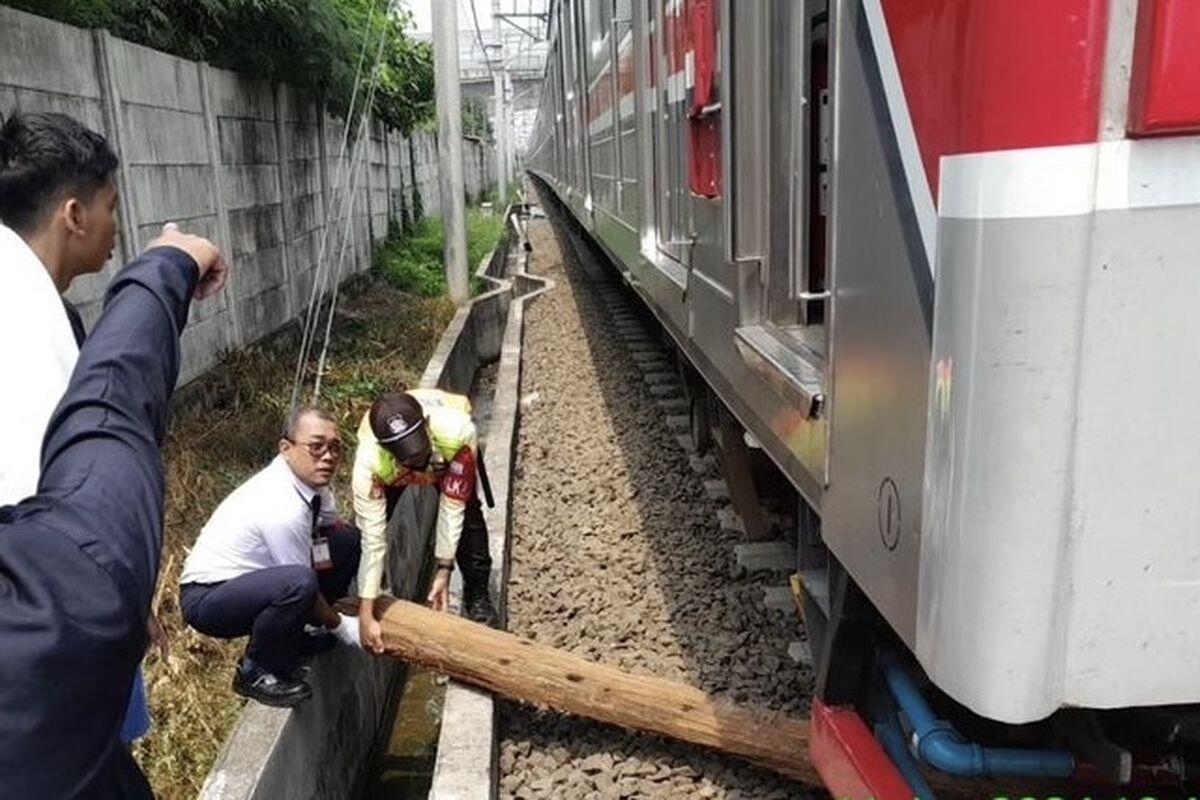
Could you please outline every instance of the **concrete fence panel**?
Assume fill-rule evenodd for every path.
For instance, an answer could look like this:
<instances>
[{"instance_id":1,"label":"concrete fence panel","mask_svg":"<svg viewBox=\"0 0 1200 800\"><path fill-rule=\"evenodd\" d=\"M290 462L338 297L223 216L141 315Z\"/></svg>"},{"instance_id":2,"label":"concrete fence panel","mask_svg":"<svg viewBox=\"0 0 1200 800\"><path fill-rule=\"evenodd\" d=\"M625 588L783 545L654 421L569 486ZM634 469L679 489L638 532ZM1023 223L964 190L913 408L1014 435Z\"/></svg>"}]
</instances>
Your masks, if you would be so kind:
<instances>
[{"instance_id":1,"label":"concrete fence panel","mask_svg":"<svg viewBox=\"0 0 1200 800\"><path fill-rule=\"evenodd\" d=\"M183 382L191 380L210 368L226 350L256 341L306 313L322 263L330 274L323 287L370 268L373 243L384 239L391 224L439 213L436 134L420 130L408 139L372 120L361 142L345 141L345 122L328 114L304 91L182 59L116 38L107 32L84 30L0 6L0 111L56 111L70 115L107 136L122 160L118 175L120 238L113 260L102 273L77 279L68 294L90 326L99 315L104 289L115 270L157 234L165 222L174 221L217 242L235 263L234 277L220 299L195 306L183 339ZM464 141L465 191L475 198L492 184L484 143ZM351 170L355 154L361 150L362 160Z\"/></svg>"}]
</instances>

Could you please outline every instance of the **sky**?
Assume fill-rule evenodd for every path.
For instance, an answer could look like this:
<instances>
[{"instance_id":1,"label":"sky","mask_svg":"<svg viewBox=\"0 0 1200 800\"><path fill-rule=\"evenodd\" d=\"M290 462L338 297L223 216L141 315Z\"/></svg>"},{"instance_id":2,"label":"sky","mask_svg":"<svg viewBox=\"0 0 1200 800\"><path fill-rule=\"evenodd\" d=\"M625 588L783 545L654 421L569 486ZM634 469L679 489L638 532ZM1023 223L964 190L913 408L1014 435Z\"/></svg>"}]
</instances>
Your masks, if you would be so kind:
<instances>
[{"instance_id":1,"label":"sky","mask_svg":"<svg viewBox=\"0 0 1200 800\"><path fill-rule=\"evenodd\" d=\"M414 15L414 24L417 31L427 32L432 30L432 2L451 2L455 0L404 0ZM485 31L490 30L492 25L491 11L492 5L491 0L473 0L479 21L480 28ZM458 6L458 29L467 29L473 26L473 21L470 16L470 5L472 0L457 0Z\"/></svg>"}]
</instances>

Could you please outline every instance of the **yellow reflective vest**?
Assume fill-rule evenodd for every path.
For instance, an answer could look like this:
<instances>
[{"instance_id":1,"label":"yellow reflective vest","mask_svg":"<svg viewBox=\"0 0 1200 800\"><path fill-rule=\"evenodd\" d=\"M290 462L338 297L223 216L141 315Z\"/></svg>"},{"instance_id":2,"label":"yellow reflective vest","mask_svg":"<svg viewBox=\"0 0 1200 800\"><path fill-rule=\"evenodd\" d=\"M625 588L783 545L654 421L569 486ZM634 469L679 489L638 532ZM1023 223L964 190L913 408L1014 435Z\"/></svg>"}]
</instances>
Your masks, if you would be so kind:
<instances>
[{"instance_id":1,"label":"yellow reflective vest","mask_svg":"<svg viewBox=\"0 0 1200 800\"><path fill-rule=\"evenodd\" d=\"M477 453L477 435L468 397L435 389L417 389L407 392L420 403L425 416L432 449L431 459L425 470L415 471L398 464L390 452L378 444L370 425L369 410L360 423L352 479L353 502L357 524L361 533L361 557L358 575L359 597L366 598L378 597L387 550L386 531L387 520L386 489L411 485L437 485L440 495L437 522L435 554L438 559L453 559L461 536L466 505L475 492Z\"/></svg>"}]
</instances>

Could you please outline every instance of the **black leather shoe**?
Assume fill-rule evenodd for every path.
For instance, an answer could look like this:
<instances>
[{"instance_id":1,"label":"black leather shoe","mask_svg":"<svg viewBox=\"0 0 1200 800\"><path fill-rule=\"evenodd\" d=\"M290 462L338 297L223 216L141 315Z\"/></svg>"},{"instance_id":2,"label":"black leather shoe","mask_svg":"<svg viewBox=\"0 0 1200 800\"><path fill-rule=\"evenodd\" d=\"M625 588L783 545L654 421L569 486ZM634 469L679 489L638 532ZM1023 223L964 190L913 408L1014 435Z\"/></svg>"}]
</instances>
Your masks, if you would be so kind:
<instances>
[{"instance_id":1,"label":"black leather shoe","mask_svg":"<svg viewBox=\"0 0 1200 800\"><path fill-rule=\"evenodd\" d=\"M311 687L305 681L288 678L281 678L261 668L245 671L239 666L236 670L232 685L235 693L268 706L290 708L309 699L312 695Z\"/></svg>"},{"instance_id":2,"label":"black leather shoe","mask_svg":"<svg viewBox=\"0 0 1200 800\"><path fill-rule=\"evenodd\" d=\"M488 595L484 594L482 596L466 600L465 605L465 616L472 621L498 629L499 623L498 615Z\"/></svg>"}]
</instances>

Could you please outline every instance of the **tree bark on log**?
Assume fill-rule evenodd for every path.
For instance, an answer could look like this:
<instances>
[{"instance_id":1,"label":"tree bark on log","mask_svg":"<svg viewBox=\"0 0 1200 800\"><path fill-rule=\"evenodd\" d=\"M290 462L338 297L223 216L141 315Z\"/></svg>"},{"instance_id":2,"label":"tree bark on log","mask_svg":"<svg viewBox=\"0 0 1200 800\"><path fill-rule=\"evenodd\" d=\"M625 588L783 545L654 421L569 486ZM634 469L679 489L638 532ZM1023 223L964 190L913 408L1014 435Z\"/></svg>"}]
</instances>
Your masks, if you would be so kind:
<instances>
[{"instance_id":1,"label":"tree bark on log","mask_svg":"<svg viewBox=\"0 0 1200 800\"><path fill-rule=\"evenodd\" d=\"M459 680L517 700L714 749L809 784L820 785L820 778L809 762L809 722L770 712L756 712L716 699L691 686L650 676L633 674L516 636L399 599L390 604L380 617L385 647L389 655L433 669Z\"/></svg>"}]
</instances>

